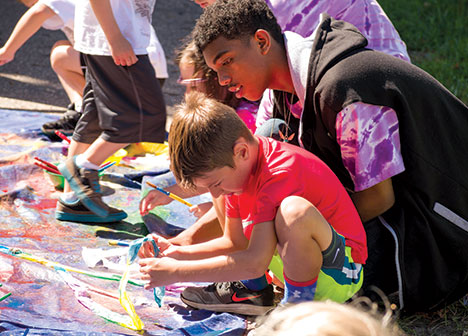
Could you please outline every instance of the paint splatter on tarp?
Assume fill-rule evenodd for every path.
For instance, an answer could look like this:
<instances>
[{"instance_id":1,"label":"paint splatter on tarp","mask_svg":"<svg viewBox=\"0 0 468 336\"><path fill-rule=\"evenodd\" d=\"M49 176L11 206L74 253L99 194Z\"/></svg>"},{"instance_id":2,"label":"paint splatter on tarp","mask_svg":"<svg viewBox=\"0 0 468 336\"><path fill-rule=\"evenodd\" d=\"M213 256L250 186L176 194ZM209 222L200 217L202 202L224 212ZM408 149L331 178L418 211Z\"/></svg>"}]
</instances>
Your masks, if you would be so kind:
<instances>
[{"instance_id":1,"label":"paint splatter on tarp","mask_svg":"<svg viewBox=\"0 0 468 336\"><path fill-rule=\"evenodd\" d=\"M38 156L50 162L56 162L64 159L62 148L64 144L45 142L38 148L31 148L39 137L35 138L33 128L38 129L43 122L48 121L43 119L44 114L20 113L22 128L16 133L6 134L2 123L0 138L16 139L8 146L15 146L15 140L19 143L20 160L0 163L0 245L17 248L25 252L65 265L81 269L88 269L81 255L83 247L109 249L108 239L133 239L146 235L148 231L138 211L141 190L109 181L103 182L104 200L112 206L124 209L129 215L125 221L104 225L91 225L57 221L54 216L58 193L46 174L33 164L33 157ZM12 334L71 335L137 335L137 333L105 320L86 308L76 299L74 291L55 270L36 263L0 253L0 277L2 293L11 292L11 296L0 302L0 331ZM179 295L185 286L195 284L177 284L167 287L163 305L160 309L155 302L151 291L129 284L127 289L138 314L144 323L146 335L242 335L245 329L245 319L231 314L218 314L206 311L189 310L180 300ZM71 274L86 290L82 295L88 295L90 300L122 314L126 314L117 300L98 292L118 293L118 282L93 278L78 274ZM195 221L190 213L174 214L175 210L169 207L167 219L174 215L177 219L176 224L180 227L187 227ZM109 173L124 175L132 171L122 167L111 167ZM2 115L1 120L9 120L8 115ZM11 112L2 110L0 115ZM170 205L177 206L175 201ZM12 151L7 156L11 157Z\"/></svg>"}]
</instances>

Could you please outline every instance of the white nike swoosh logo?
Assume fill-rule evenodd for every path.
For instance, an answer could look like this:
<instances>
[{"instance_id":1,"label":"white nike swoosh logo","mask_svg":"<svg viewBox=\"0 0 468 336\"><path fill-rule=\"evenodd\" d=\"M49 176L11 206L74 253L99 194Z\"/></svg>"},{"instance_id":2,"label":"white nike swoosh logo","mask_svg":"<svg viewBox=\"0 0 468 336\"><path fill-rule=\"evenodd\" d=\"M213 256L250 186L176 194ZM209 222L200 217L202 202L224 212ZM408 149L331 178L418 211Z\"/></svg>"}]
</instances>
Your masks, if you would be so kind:
<instances>
[{"instance_id":1,"label":"white nike swoosh logo","mask_svg":"<svg viewBox=\"0 0 468 336\"><path fill-rule=\"evenodd\" d=\"M339 247L336 251L336 253L332 262L333 264L335 262L336 258L337 257L339 252L340 252L340 248Z\"/></svg>"}]
</instances>

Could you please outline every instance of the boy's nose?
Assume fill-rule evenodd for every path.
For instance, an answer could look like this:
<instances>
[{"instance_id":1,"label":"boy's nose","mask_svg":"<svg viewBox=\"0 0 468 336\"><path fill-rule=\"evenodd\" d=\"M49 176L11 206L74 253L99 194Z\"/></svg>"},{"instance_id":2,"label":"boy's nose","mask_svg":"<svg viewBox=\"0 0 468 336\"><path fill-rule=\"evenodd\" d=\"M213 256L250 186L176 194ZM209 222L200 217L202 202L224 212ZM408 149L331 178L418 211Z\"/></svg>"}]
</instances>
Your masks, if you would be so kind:
<instances>
[{"instance_id":1,"label":"boy's nose","mask_svg":"<svg viewBox=\"0 0 468 336\"><path fill-rule=\"evenodd\" d=\"M222 192L221 188L215 187L217 188L209 188L209 191L211 195L215 198L219 197L222 193Z\"/></svg>"}]
</instances>

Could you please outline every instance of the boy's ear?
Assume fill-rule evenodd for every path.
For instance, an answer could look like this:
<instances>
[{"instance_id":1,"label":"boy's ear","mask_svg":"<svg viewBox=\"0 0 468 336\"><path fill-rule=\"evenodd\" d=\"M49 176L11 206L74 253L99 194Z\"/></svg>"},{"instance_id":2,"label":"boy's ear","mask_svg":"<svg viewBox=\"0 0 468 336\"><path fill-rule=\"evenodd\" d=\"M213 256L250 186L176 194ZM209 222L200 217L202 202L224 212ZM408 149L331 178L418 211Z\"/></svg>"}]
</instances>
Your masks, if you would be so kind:
<instances>
[{"instance_id":1,"label":"boy's ear","mask_svg":"<svg viewBox=\"0 0 468 336\"><path fill-rule=\"evenodd\" d=\"M249 155L249 148L246 140L242 137L238 139L234 145L233 154L234 152L234 157L238 159L244 159L242 160L248 159Z\"/></svg>"},{"instance_id":2,"label":"boy's ear","mask_svg":"<svg viewBox=\"0 0 468 336\"><path fill-rule=\"evenodd\" d=\"M255 33L254 36L254 40L260 50L261 54L263 55L267 54L271 47L271 35L266 30L262 29L258 29Z\"/></svg>"}]
</instances>

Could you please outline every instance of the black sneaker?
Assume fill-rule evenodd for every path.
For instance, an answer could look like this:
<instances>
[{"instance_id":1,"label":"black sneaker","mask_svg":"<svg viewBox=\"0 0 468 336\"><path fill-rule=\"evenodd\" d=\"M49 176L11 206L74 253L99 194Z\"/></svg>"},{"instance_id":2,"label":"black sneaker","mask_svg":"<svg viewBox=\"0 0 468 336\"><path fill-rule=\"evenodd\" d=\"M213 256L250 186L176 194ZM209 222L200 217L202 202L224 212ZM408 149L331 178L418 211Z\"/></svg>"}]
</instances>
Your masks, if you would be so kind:
<instances>
[{"instance_id":1,"label":"black sneaker","mask_svg":"<svg viewBox=\"0 0 468 336\"><path fill-rule=\"evenodd\" d=\"M100 217L107 217L109 214L109 206L103 202L100 190L99 178L98 171L93 169L80 168L77 166L75 161L77 156L68 159L64 162L58 165L58 169L62 175L67 181L72 189L85 207Z\"/></svg>"},{"instance_id":2,"label":"black sneaker","mask_svg":"<svg viewBox=\"0 0 468 336\"><path fill-rule=\"evenodd\" d=\"M106 217L102 217L98 216L85 207L80 200L72 204L65 203L60 198L57 203L55 216L57 220L66 221L76 222L83 223L106 223L117 222L126 218L127 214L123 211L112 207L108 207L108 214Z\"/></svg>"},{"instance_id":3,"label":"black sneaker","mask_svg":"<svg viewBox=\"0 0 468 336\"><path fill-rule=\"evenodd\" d=\"M219 312L226 312L245 315L262 315L274 308L274 294L272 285L268 285L265 289L258 291L250 290L240 281L230 282L214 283L206 287L187 287L181 294L181 300L189 306L200 309L204 309Z\"/></svg>"},{"instance_id":4,"label":"black sneaker","mask_svg":"<svg viewBox=\"0 0 468 336\"><path fill-rule=\"evenodd\" d=\"M67 110L59 120L45 123L41 126L41 131L53 141L61 141L62 139L58 137L55 133L55 131L59 131L65 135L70 136L72 135L78 121L83 113L74 110L74 104L70 104L67 109Z\"/></svg>"}]
</instances>

